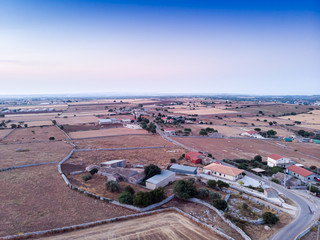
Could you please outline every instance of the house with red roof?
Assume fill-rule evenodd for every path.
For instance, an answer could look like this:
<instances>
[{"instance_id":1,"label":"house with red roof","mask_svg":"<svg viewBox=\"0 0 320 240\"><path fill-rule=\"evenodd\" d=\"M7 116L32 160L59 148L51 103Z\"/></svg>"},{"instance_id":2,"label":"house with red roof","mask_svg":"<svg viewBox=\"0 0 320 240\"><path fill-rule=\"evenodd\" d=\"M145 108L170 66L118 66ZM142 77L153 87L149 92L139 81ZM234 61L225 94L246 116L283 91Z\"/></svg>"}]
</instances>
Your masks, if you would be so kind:
<instances>
[{"instance_id":1,"label":"house with red roof","mask_svg":"<svg viewBox=\"0 0 320 240\"><path fill-rule=\"evenodd\" d=\"M270 167L277 167L275 166L282 167L287 167L292 165L295 163L289 158L287 158L283 156L276 154L272 154L268 156L267 161L267 165Z\"/></svg>"},{"instance_id":2,"label":"house with red roof","mask_svg":"<svg viewBox=\"0 0 320 240\"><path fill-rule=\"evenodd\" d=\"M287 170L286 170L288 174L298 178L303 181L305 182L312 181L316 180L316 179L318 176L314 173L308 170L298 166L294 165L287 167Z\"/></svg>"},{"instance_id":3,"label":"house with red roof","mask_svg":"<svg viewBox=\"0 0 320 240\"><path fill-rule=\"evenodd\" d=\"M244 176L243 175L244 170L220 164L213 163L209 165L204 167L203 169L203 173L209 175L215 176L216 177L223 178L228 180L235 181L240 179Z\"/></svg>"},{"instance_id":4,"label":"house with red roof","mask_svg":"<svg viewBox=\"0 0 320 240\"><path fill-rule=\"evenodd\" d=\"M185 154L185 158L193 163L197 164L201 164L202 162L202 158L203 160L206 156L205 154L193 151L192 151L190 152L189 152Z\"/></svg>"},{"instance_id":5,"label":"house with red roof","mask_svg":"<svg viewBox=\"0 0 320 240\"><path fill-rule=\"evenodd\" d=\"M252 131L247 131L240 134L241 136L245 136L255 138L264 138L256 131L250 130Z\"/></svg>"}]
</instances>

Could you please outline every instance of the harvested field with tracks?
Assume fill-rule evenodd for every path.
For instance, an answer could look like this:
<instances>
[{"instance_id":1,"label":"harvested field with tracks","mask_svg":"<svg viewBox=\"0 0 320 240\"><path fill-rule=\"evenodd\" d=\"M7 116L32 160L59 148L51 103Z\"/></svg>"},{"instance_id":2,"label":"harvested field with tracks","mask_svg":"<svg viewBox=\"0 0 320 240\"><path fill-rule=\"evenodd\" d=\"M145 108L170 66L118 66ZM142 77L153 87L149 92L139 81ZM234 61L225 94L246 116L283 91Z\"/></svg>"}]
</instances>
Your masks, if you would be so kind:
<instances>
[{"instance_id":1,"label":"harvested field with tracks","mask_svg":"<svg viewBox=\"0 0 320 240\"><path fill-rule=\"evenodd\" d=\"M217 159L233 159L238 158L251 159L258 154L262 156L264 161L266 161L269 154L277 154L285 156L306 166L314 165L320 167L320 152L319 145L308 143L303 144L301 143L287 143L279 141L251 139L224 139L202 138L183 138L175 137L174 140L193 148L212 153L213 156Z\"/></svg>"},{"instance_id":2,"label":"harvested field with tracks","mask_svg":"<svg viewBox=\"0 0 320 240\"><path fill-rule=\"evenodd\" d=\"M1 129L0 132L0 139L1 139L7 135L12 129Z\"/></svg>"},{"instance_id":3,"label":"harvested field with tracks","mask_svg":"<svg viewBox=\"0 0 320 240\"><path fill-rule=\"evenodd\" d=\"M40 143L34 143L12 144L0 144L0 150L1 154L0 163L0 168L4 168L8 167L24 165L29 164L49 162L56 162L60 161L70 153L73 147L69 144L63 142L59 142L55 141L56 142Z\"/></svg>"},{"instance_id":4,"label":"harvested field with tracks","mask_svg":"<svg viewBox=\"0 0 320 240\"><path fill-rule=\"evenodd\" d=\"M50 136L55 138L55 140L64 140L67 138L66 135L55 126L47 126L45 127L41 127L23 128L19 128L14 130L3 142L19 142L40 141L49 141Z\"/></svg>"},{"instance_id":5,"label":"harvested field with tracks","mask_svg":"<svg viewBox=\"0 0 320 240\"><path fill-rule=\"evenodd\" d=\"M70 239L110 239L108 240L117 239L130 239L149 240L153 239L164 240L168 239L179 240L191 240L195 239L200 240L217 240L224 239L211 230L202 228L201 226L188 218L178 213L171 211L173 212L164 212L142 217L124 220L120 222L116 222L81 230L45 238L46 240L53 239L57 240Z\"/></svg>"},{"instance_id":6,"label":"harvested field with tracks","mask_svg":"<svg viewBox=\"0 0 320 240\"><path fill-rule=\"evenodd\" d=\"M119 135L142 134L147 134L149 133L145 130L139 129L138 130L126 128L127 127L120 127L118 128L113 128L96 130L82 131L74 132L70 132L69 135L71 138L76 139L85 138L98 137L115 136Z\"/></svg>"},{"instance_id":7,"label":"harvested field with tracks","mask_svg":"<svg viewBox=\"0 0 320 240\"><path fill-rule=\"evenodd\" d=\"M140 147L163 146L173 146L175 145L171 143L164 140L161 136L157 135L147 134L149 135L135 135L107 137L105 138L90 139L80 140L73 140L73 142L77 147L79 149L84 149L91 148L89 149L106 148L117 148Z\"/></svg>"},{"instance_id":8,"label":"harvested field with tracks","mask_svg":"<svg viewBox=\"0 0 320 240\"><path fill-rule=\"evenodd\" d=\"M0 225L0 237L8 235L26 232L37 231L78 224L115 217L132 214L136 212L98 200L92 198L68 188L58 172L56 164L25 168L1 172L0 182L1 190L7 194L0 194L0 214L1 218Z\"/></svg>"}]
</instances>

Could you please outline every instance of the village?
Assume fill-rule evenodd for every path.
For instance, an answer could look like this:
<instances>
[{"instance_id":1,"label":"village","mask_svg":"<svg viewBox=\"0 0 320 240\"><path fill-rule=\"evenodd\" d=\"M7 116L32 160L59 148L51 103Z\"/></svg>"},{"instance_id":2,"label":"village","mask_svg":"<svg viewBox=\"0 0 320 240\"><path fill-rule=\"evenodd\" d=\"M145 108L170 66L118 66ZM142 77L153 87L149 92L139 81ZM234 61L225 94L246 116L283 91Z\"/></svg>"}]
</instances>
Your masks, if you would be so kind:
<instances>
[{"instance_id":1,"label":"village","mask_svg":"<svg viewBox=\"0 0 320 240\"><path fill-rule=\"evenodd\" d=\"M268 239L280 233L298 218L302 219L311 215L303 230L312 223L320 213L316 203L320 203L319 148L319 109L315 106L310 111L310 106L260 102L220 100L200 98L182 98L180 99L111 99L83 101L54 102L54 112L38 111L40 104L24 106L27 111L22 111L16 106L5 106L2 111L3 117L0 133L2 154L1 167L5 190L16 189L31 182L35 175L41 173L37 181L41 186L47 184L49 174L54 179L52 187L71 197L71 202L63 202L68 212L73 211L72 201L78 201L84 207L114 210L109 212L110 218L142 213L159 214L151 211L176 211L187 215L191 222L198 221L212 234L212 239ZM19 227L26 237L36 237L35 232L55 228L59 229L68 226L71 235L77 224L92 222L93 227L96 220L106 219L105 215L89 216L87 211L78 218L66 217L60 223ZM33 197L29 204L40 203L38 212L48 211L48 202L52 203L43 186L37 190L43 193L40 199ZM3 228L0 236L10 235L14 238L18 238L16 228ZM2 199L2 203L7 203L20 196L11 195L10 199ZM26 183L16 176L19 172L28 179ZM299 237L307 239L311 227ZM286 112L298 111L287 118ZM23 212L19 210L16 217L23 217ZM59 234L59 230L54 230L51 234ZM12 217L7 216L9 221L13 221ZM303 208L303 214L297 215Z\"/></svg>"}]
</instances>

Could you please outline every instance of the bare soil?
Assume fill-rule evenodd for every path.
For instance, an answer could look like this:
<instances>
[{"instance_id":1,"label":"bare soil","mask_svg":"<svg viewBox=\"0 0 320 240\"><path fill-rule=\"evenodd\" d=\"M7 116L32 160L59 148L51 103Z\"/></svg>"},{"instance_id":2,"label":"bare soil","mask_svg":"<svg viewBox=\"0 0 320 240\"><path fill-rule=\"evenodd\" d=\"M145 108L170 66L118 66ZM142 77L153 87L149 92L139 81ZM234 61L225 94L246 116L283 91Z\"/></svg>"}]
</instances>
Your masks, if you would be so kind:
<instances>
[{"instance_id":1,"label":"bare soil","mask_svg":"<svg viewBox=\"0 0 320 240\"><path fill-rule=\"evenodd\" d=\"M66 226L104 219L135 213L133 211L91 198L78 192L74 191L67 187L57 170L57 166L49 165L43 166L39 166L1 172L0 184L2 192L7 194L0 194L0 214L3 221L0 222L0 236L19 233L43 230Z\"/></svg>"},{"instance_id":2,"label":"bare soil","mask_svg":"<svg viewBox=\"0 0 320 240\"><path fill-rule=\"evenodd\" d=\"M165 212L152 215L116 222L81 230L45 238L46 239L55 239L59 240L66 239L111 239L134 239L147 240L156 239L160 240L173 239L179 240L182 239L191 240L195 239L204 240L217 240L223 239L214 232L203 228L191 220L184 216L175 212Z\"/></svg>"}]
</instances>

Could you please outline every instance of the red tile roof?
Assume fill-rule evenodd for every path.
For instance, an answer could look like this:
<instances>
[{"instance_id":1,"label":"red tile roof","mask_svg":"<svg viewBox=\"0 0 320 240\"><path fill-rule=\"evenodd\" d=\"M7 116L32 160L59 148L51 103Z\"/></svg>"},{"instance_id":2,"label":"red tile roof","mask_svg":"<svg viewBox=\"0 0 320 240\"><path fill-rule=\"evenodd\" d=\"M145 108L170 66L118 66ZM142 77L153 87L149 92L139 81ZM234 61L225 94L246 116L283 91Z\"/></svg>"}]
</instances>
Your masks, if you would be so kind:
<instances>
[{"instance_id":1,"label":"red tile roof","mask_svg":"<svg viewBox=\"0 0 320 240\"><path fill-rule=\"evenodd\" d=\"M287 169L300 175L304 177L306 177L313 174L312 172L305 169L304 168L293 165L287 168Z\"/></svg>"},{"instance_id":2,"label":"red tile roof","mask_svg":"<svg viewBox=\"0 0 320 240\"><path fill-rule=\"evenodd\" d=\"M203 154L198 152L192 151L190 152L189 152L185 155L187 156L191 158L191 159L196 158L198 158L200 156L206 156Z\"/></svg>"},{"instance_id":3,"label":"red tile roof","mask_svg":"<svg viewBox=\"0 0 320 240\"><path fill-rule=\"evenodd\" d=\"M204 169L206 169L220 173L222 173L231 176L236 176L245 171L237 168L235 168L231 167L220 164L213 163L209 165L204 167Z\"/></svg>"},{"instance_id":4,"label":"red tile roof","mask_svg":"<svg viewBox=\"0 0 320 240\"><path fill-rule=\"evenodd\" d=\"M271 158L275 160L278 160L285 157L282 156L277 154L272 154L267 157Z\"/></svg>"}]
</instances>

